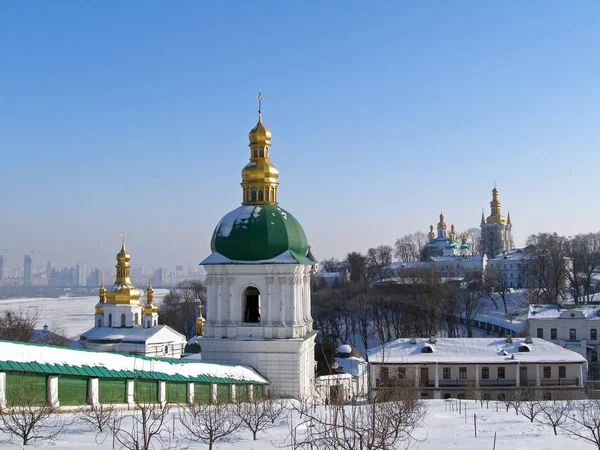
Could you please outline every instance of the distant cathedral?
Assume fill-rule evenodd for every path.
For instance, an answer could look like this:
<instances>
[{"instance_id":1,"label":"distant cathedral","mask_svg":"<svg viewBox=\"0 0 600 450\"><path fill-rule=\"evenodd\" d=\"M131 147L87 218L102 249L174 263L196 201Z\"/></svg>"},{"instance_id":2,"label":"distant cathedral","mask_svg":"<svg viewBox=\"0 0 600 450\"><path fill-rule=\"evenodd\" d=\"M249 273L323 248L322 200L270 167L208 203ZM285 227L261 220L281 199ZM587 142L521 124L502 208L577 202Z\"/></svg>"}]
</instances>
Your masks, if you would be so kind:
<instances>
[{"instance_id":1,"label":"distant cathedral","mask_svg":"<svg viewBox=\"0 0 600 450\"><path fill-rule=\"evenodd\" d=\"M449 232L442 212L439 217L440 221L437 225L437 236L432 225L430 226L430 230L428 235L429 241L426 245L424 251L424 259L427 260L434 257L459 256L467 257L472 255L471 247L467 243L467 237L463 233L459 242L457 239L457 234L453 223Z\"/></svg>"},{"instance_id":2,"label":"distant cathedral","mask_svg":"<svg viewBox=\"0 0 600 450\"><path fill-rule=\"evenodd\" d=\"M491 214L485 220L483 210L482 212L480 228L481 228L481 243L482 253L489 258L493 258L508 250L513 246L512 233L512 225L509 211L507 218L501 215L501 204L498 198L498 191L495 186L492 192L493 198L490 203L491 209Z\"/></svg>"}]
</instances>

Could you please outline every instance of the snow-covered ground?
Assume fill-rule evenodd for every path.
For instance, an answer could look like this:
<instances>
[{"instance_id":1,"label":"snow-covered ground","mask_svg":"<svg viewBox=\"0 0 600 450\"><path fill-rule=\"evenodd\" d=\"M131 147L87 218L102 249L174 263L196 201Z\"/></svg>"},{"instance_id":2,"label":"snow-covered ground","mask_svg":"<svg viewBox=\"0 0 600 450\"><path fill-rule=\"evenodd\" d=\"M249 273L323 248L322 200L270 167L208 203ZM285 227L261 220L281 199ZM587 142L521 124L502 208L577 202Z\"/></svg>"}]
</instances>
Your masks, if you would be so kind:
<instances>
[{"instance_id":1,"label":"snow-covered ground","mask_svg":"<svg viewBox=\"0 0 600 450\"><path fill-rule=\"evenodd\" d=\"M566 448L570 450L589 449L595 447L582 441L572 440L560 431L558 436L554 435L551 428L536 422L530 423L528 419L511 411L507 412L501 403L496 412L496 403L490 403L488 408L474 401L462 401L463 413L459 415L456 400L453 401L454 411L450 407L451 403L444 400L430 400L424 402L427 410L423 426L417 429L414 434L417 439L412 448L420 450L455 449L468 450L493 449L494 433L496 433L496 449L527 450L562 450ZM234 436L217 444L218 449L227 450L276 449L286 448L289 441L290 424L297 424L297 416L289 412L285 412L279 421L277 427L258 434L258 440L253 442L251 434L248 430L242 429ZM52 447L58 450L94 448L99 449L113 449L112 435L99 436L75 422ZM206 449L207 445L189 440L177 440L177 436L181 439L181 430L175 433L175 438L168 434L182 413L175 409L165 424L165 440L162 447L200 449ZM17 448L21 447L16 441L9 443L6 435L0 435L0 448ZM474 436L473 414L477 414L477 437ZM51 445L43 441L33 444L40 446ZM466 406L466 423L464 412ZM114 448L119 448L118 442ZM161 444L154 447L161 448Z\"/></svg>"},{"instance_id":2,"label":"snow-covered ground","mask_svg":"<svg viewBox=\"0 0 600 450\"><path fill-rule=\"evenodd\" d=\"M87 296L83 297L45 298L29 298L0 300L0 312L7 310L22 311L26 314L36 314L39 318L37 328L41 329L44 325L48 325L49 331L56 332L72 339L78 340L80 334L86 331L94 326L94 308L98 301L98 296ZM156 289L154 295L155 302L159 304L169 291L165 289Z\"/></svg>"}]
</instances>

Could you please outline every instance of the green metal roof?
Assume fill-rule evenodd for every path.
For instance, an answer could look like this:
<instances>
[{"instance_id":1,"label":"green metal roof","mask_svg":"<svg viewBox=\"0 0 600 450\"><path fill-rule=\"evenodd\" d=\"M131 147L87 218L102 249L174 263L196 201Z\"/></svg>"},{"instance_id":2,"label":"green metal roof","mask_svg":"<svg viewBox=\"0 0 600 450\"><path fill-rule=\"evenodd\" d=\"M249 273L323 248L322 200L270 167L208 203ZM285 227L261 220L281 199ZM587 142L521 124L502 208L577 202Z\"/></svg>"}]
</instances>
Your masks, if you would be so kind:
<instances>
[{"instance_id":1,"label":"green metal roof","mask_svg":"<svg viewBox=\"0 0 600 450\"><path fill-rule=\"evenodd\" d=\"M191 382L226 384L237 384L241 382L245 384L267 384L256 381L225 377L217 377L206 375L187 376L180 374L169 374L157 371L135 370L119 370L109 369L100 365L94 366L83 364L79 366L64 364L39 363L35 361L23 362L4 360L0 352L0 371L7 372L25 372L42 373L50 375L68 375L99 378L128 379L142 379L168 381ZM150 361L159 361L179 365L184 364L229 366L233 368L234 364L218 364L195 361L178 360L170 358L158 358L129 355L118 355L127 358L132 358ZM0 340L0 343L9 342L16 345L58 348L53 346L48 346L43 344L21 343ZM103 353L98 351L82 349L59 348L71 352L82 352Z\"/></svg>"},{"instance_id":2,"label":"green metal roof","mask_svg":"<svg viewBox=\"0 0 600 450\"><path fill-rule=\"evenodd\" d=\"M216 227L211 240L211 250L220 254L231 260L252 262L259 261L267 261L275 258L288 250L299 264L313 264L306 256L308 252L308 242L304 230L294 216L277 205L265 204L263 205L247 205L241 206L224 216Z\"/></svg>"}]
</instances>

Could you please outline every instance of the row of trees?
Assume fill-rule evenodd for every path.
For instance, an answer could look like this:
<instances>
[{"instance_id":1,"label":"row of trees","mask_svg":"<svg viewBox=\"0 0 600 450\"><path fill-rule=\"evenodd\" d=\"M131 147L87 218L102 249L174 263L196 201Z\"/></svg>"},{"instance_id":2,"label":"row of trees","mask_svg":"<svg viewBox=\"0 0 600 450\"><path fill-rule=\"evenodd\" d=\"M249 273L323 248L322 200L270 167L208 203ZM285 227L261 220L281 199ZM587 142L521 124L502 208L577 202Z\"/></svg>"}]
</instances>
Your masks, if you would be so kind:
<instances>
[{"instance_id":1,"label":"row of trees","mask_svg":"<svg viewBox=\"0 0 600 450\"><path fill-rule=\"evenodd\" d=\"M531 301L547 303L557 303L570 295L576 303L587 303L593 300L595 292L594 275L600 268L600 232L593 233L579 234L575 236L562 236L555 233L541 233L532 235L527 238L526 244L529 248L527 275L537 287L531 291Z\"/></svg>"},{"instance_id":2,"label":"row of trees","mask_svg":"<svg viewBox=\"0 0 600 450\"><path fill-rule=\"evenodd\" d=\"M314 292L312 296L312 311L316 328L322 331L324 341L341 342L357 345L357 338L366 349L373 340L381 344L403 337L436 335L440 336L459 337L464 326L468 336L472 336L473 328L473 320L482 310L491 297L489 289L479 275L463 283L442 280L435 272L428 270L414 270L404 272L407 277L373 284L366 282L348 283L335 287L327 286Z\"/></svg>"}]
</instances>

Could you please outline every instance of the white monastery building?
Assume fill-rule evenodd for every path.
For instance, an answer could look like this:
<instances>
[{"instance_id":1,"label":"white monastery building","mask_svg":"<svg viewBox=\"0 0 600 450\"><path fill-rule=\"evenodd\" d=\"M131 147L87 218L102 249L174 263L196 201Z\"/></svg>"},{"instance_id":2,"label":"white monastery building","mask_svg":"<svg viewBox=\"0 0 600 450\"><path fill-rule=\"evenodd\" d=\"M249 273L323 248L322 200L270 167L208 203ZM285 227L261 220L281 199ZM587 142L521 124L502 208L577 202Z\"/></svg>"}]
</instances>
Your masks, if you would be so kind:
<instances>
[{"instance_id":1,"label":"white monastery building","mask_svg":"<svg viewBox=\"0 0 600 450\"><path fill-rule=\"evenodd\" d=\"M201 263L206 270L207 300L205 335L196 341L201 347L203 361L238 364L251 367L269 380L271 393L299 398L308 398L312 393L315 372L314 345L316 334L312 327L310 281L316 265L309 248L306 236L299 222L278 204L279 171L270 161L271 132L261 123L261 98L259 93L259 117L257 125L249 133L250 160L242 170L242 205L225 215L217 225L211 240L211 254Z\"/></svg>"},{"instance_id":2,"label":"white monastery building","mask_svg":"<svg viewBox=\"0 0 600 450\"><path fill-rule=\"evenodd\" d=\"M587 359L589 367L588 379L600 380L600 364L598 360L598 353L600 349L600 341L597 336L600 329L600 306L583 305L567 308L563 305L530 305L527 320L530 335L546 340L578 353Z\"/></svg>"},{"instance_id":3,"label":"white monastery building","mask_svg":"<svg viewBox=\"0 0 600 450\"><path fill-rule=\"evenodd\" d=\"M82 334L80 338L80 342L84 348L113 352L149 356L180 358L186 345L186 337L168 326L158 324L158 308L154 303L153 298L154 290L150 284L146 292L146 304L140 302L141 291L132 285L130 277L131 267L130 263L131 255L126 251L124 238L121 249L117 255L116 276L115 283L109 290L105 289L103 279L99 294L99 302L95 308L95 320L94 327Z\"/></svg>"},{"instance_id":4,"label":"white monastery building","mask_svg":"<svg viewBox=\"0 0 600 450\"><path fill-rule=\"evenodd\" d=\"M414 388L420 391L423 398L474 398L481 394L483 398L494 400L510 399L517 391L527 388L541 389L546 400L579 397L583 390L587 363L584 357L579 354L542 339L532 338L497 338L461 338L399 339L368 351L371 376L371 395L376 396L379 392L400 387Z\"/></svg>"}]
</instances>

